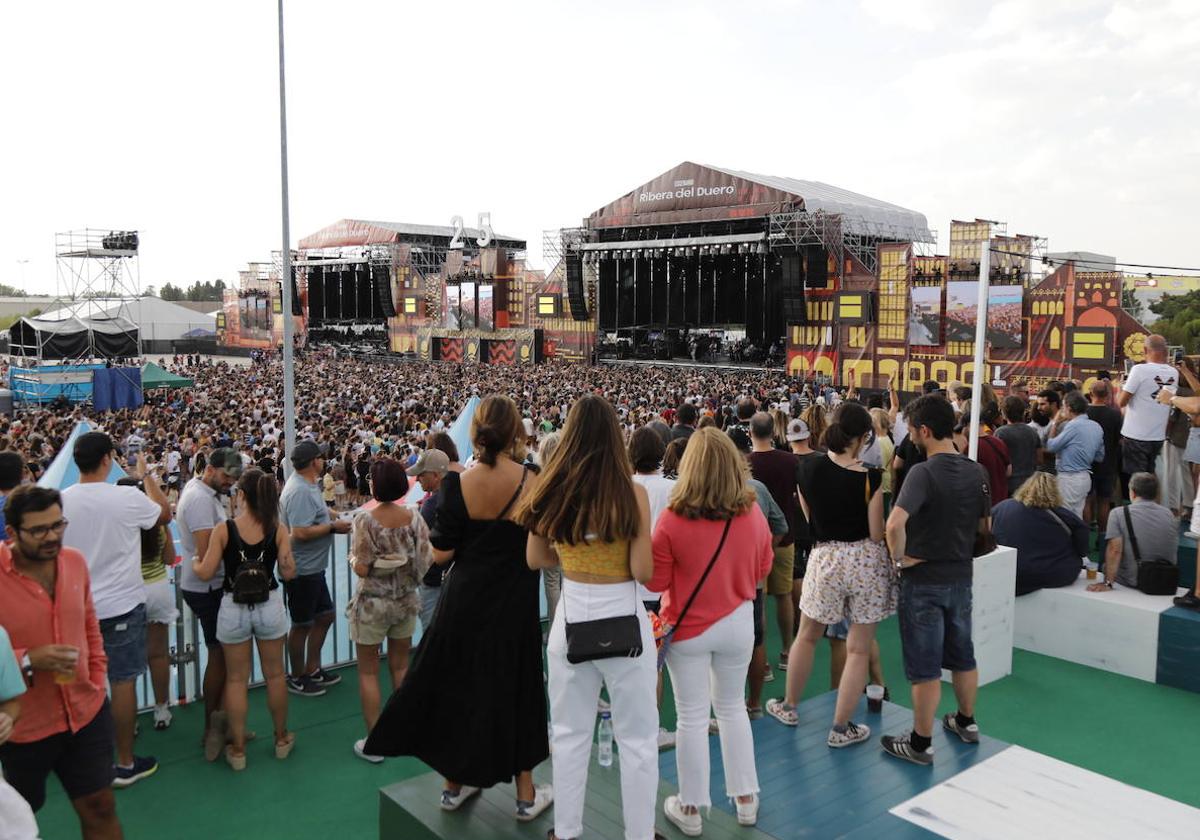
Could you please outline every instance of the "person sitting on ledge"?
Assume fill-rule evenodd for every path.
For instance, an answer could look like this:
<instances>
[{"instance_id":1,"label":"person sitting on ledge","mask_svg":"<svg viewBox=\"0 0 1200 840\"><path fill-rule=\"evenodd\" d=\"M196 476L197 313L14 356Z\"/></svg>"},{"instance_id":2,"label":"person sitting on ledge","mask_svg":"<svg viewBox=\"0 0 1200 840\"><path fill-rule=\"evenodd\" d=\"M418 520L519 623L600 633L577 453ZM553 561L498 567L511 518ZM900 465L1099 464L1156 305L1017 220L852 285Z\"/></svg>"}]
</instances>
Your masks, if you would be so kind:
<instances>
[{"instance_id":1,"label":"person sitting on ledge","mask_svg":"<svg viewBox=\"0 0 1200 840\"><path fill-rule=\"evenodd\" d=\"M992 509L992 527L997 544L1017 548L1016 595L1021 596L1041 589L1068 586L1078 579L1082 559L1088 552L1089 530L1078 516L1065 508L1054 476L1039 470L1023 482L1013 498L1002 501Z\"/></svg>"},{"instance_id":2,"label":"person sitting on ledge","mask_svg":"<svg viewBox=\"0 0 1200 840\"><path fill-rule=\"evenodd\" d=\"M1131 520L1139 551L1138 555L1143 559L1164 559L1177 563L1178 525L1175 516L1169 509L1158 503L1159 481L1155 473L1139 472L1132 475L1129 482L1130 502L1127 522L1125 506L1117 507L1110 512L1106 530L1107 544L1105 563L1105 582L1089 585L1089 591L1100 592L1111 590L1115 582L1134 589L1137 584L1137 564L1128 525Z\"/></svg>"}]
</instances>

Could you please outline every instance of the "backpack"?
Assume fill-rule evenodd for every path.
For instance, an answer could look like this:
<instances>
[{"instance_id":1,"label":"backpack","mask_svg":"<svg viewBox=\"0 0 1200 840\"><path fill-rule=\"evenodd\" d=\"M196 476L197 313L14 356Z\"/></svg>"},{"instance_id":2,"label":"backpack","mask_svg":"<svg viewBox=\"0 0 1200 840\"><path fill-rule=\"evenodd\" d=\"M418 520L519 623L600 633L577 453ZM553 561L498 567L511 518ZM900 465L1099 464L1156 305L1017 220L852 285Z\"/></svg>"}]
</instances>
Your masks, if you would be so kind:
<instances>
[{"instance_id":1,"label":"backpack","mask_svg":"<svg viewBox=\"0 0 1200 840\"><path fill-rule=\"evenodd\" d=\"M250 558L246 555L243 542L232 520L228 520L227 526L232 539L236 539L236 548L240 557L240 562L229 590L232 594L234 603L246 605L254 605L264 603L268 600L270 592L276 585L273 577L268 571L265 561L266 545L264 536L264 545L257 557Z\"/></svg>"}]
</instances>

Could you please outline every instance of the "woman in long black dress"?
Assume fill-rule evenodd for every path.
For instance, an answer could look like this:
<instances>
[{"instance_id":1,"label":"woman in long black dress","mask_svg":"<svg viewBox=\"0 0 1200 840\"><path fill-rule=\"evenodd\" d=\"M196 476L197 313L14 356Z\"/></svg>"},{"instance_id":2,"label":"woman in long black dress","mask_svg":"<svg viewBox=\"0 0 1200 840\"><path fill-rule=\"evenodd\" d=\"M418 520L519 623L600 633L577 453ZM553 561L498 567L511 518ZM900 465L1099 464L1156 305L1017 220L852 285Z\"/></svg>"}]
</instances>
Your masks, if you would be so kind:
<instances>
[{"instance_id":1,"label":"woman in long black dress","mask_svg":"<svg viewBox=\"0 0 1200 840\"><path fill-rule=\"evenodd\" d=\"M538 816L554 800L550 786L534 786L531 770L549 755L538 605L538 573L529 569L525 560L527 531L509 519L522 493L529 491L537 477L520 463L525 458L521 418L514 402L506 396L491 395L480 403L472 422L471 435L478 464L463 474L448 472L443 481L436 520L431 533L435 563L455 562L445 579L433 623L417 649L405 680L391 698L363 748L371 755L411 755L421 759L446 778L440 807L453 811L480 789L516 778L516 819L526 821Z\"/></svg>"}]
</instances>

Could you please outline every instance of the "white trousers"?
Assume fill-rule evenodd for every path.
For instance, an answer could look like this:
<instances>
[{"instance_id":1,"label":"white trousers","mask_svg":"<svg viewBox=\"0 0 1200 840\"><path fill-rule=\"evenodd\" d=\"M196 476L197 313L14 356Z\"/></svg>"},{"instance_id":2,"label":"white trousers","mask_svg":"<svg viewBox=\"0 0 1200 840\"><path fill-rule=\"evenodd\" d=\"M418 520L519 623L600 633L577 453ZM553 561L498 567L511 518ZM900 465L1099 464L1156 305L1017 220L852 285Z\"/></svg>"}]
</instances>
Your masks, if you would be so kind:
<instances>
[{"instance_id":1,"label":"white trousers","mask_svg":"<svg viewBox=\"0 0 1200 840\"><path fill-rule=\"evenodd\" d=\"M719 723L719 735L727 796L734 797L757 793L759 789L755 764L753 739L744 698L744 683L754 644L753 602L747 601L696 637L671 644L666 659L672 683L677 711L676 755L680 800L683 805L701 807L710 806L710 772L708 734L710 701Z\"/></svg>"},{"instance_id":2,"label":"white trousers","mask_svg":"<svg viewBox=\"0 0 1200 840\"><path fill-rule=\"evenodd\" d=\"M583 584L564 579L547 646L552 745L555 822L554 833L561 838L579 838L583 832L582 821L587 778L597 717L597 704L602 683L607 684L620 772L623 820L626 840L651 840L654 835L658 782L658 729L656 652L651 626L633 583L609 584ZM577 664L568 663L564 624L635 613L640 617L643 651L641 657L603 659Z\"/></svg>"},{"instance_id":3,"label":"white trousers","mask_svg":"<svg viewBox=\"0 0 1200 840\"><path fill-rule=\"evenodd\" d=\"M1079 471L1075 472L1058 472L1057 480L1064 507L1070 510L1082 519L1085 503L1091 488L1091 473L1087 471Z\"/></svg>"}]
</instances>

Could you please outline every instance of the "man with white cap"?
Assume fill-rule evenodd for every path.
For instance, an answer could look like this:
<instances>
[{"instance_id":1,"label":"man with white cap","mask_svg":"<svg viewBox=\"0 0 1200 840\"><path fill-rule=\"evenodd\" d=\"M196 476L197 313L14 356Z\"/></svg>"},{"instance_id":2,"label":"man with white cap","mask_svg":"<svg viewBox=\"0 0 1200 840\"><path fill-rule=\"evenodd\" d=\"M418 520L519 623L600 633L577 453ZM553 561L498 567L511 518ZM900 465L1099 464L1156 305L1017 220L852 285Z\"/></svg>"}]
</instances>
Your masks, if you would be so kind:
<instances>
[{"instance_id":1,"label":"man with white cap","mask_svg":"<svg viewBox=\"0 0 1200 840\"><path fill-rule=\"evenodd\" d=\"M422 451L414 464L406 470L407 475L415 477L426 494L420 502L420 512L427 525L432 528L435 522L441 483L449 468L449 457L441 450L430 448ZM438 600L445 568L436 562L430 566L419 587L421 603L419 615L423 634L428 632Z\"/></svg>"}]
</instances>

